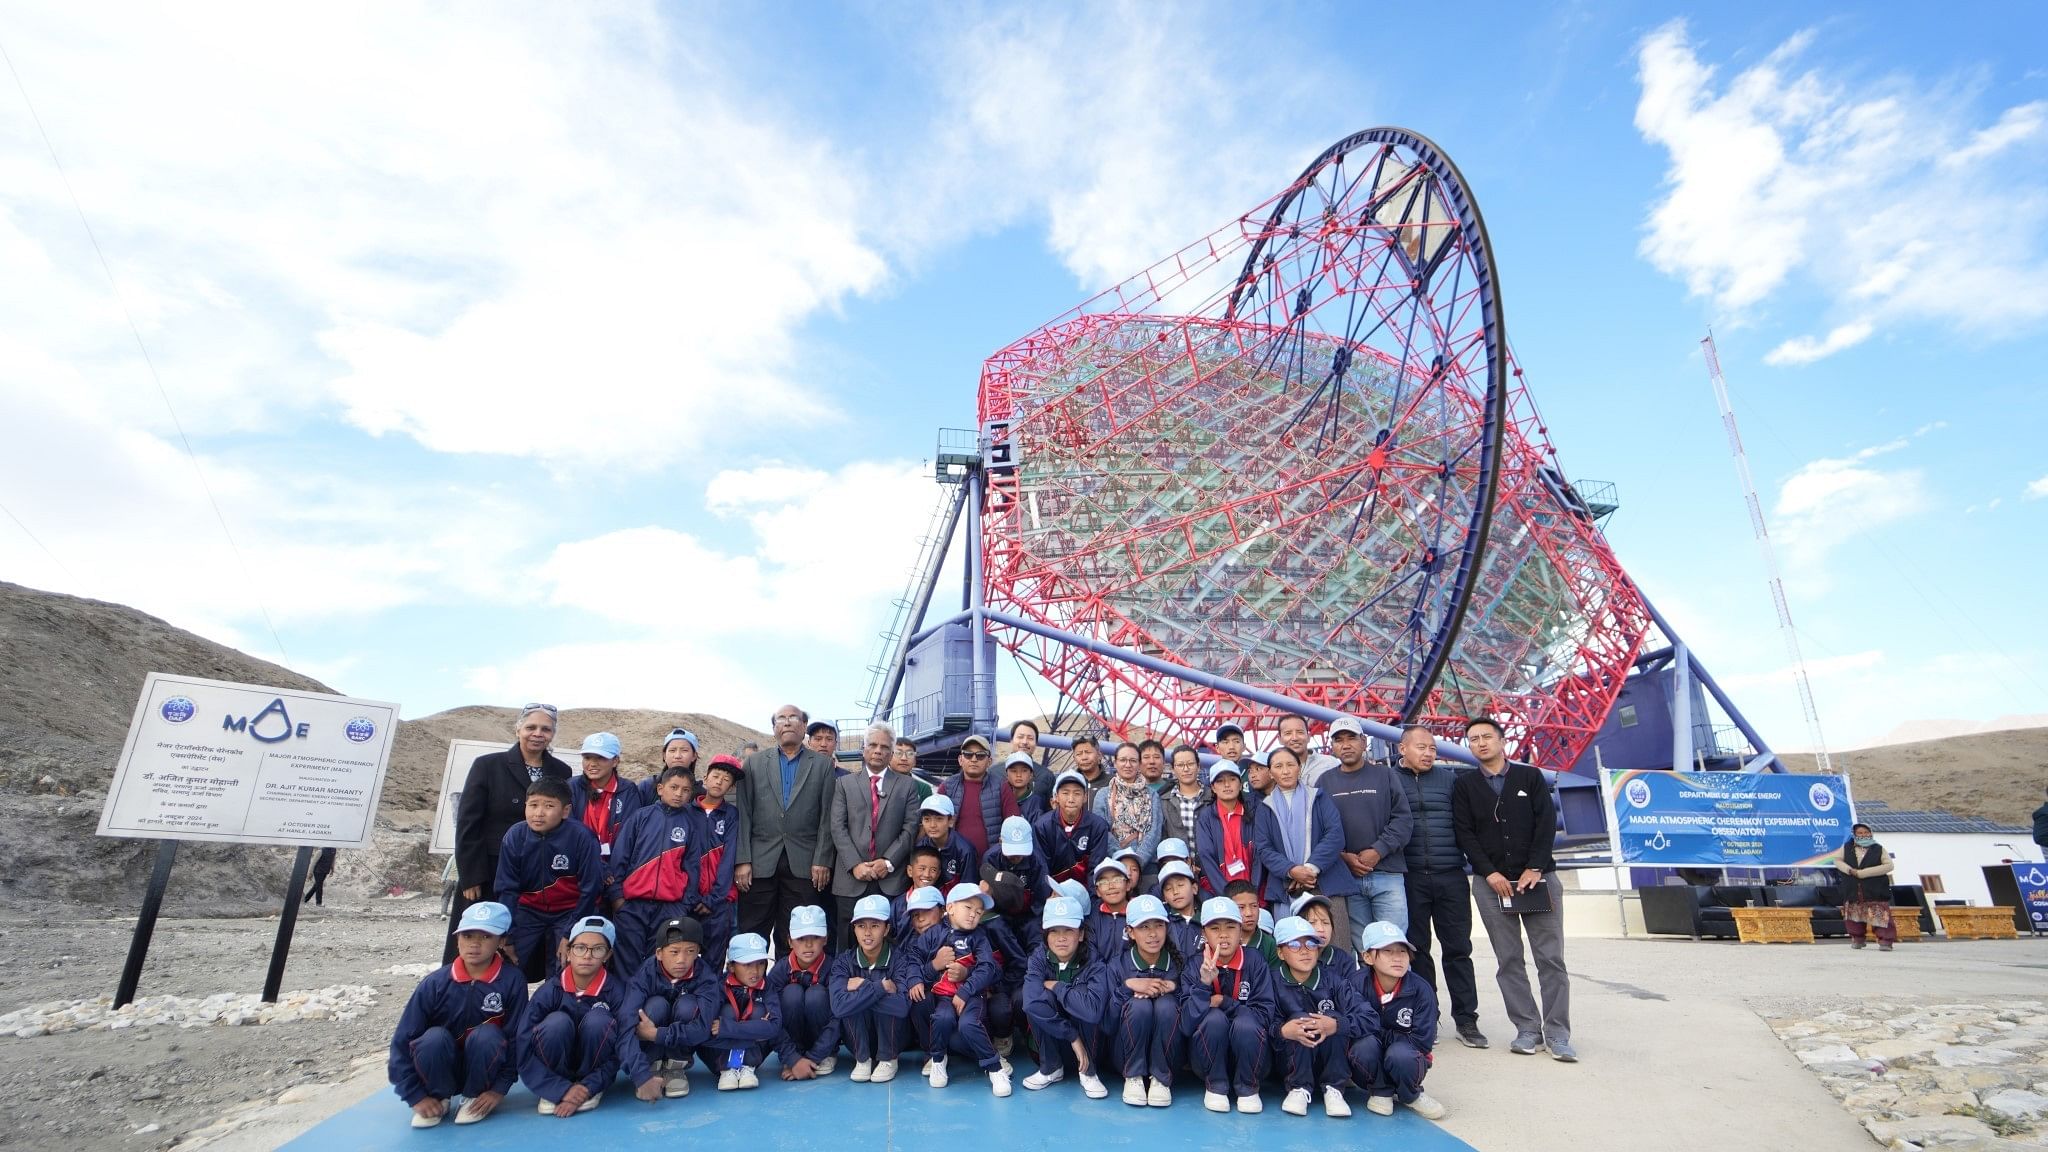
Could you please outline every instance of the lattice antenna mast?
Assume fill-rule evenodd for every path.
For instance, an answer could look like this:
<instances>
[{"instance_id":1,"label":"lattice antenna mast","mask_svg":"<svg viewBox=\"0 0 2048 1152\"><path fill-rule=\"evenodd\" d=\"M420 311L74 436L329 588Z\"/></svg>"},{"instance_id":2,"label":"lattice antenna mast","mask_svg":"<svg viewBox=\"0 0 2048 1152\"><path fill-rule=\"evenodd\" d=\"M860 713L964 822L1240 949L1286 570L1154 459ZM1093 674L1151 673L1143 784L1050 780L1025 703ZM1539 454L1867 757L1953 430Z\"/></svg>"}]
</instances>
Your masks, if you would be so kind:
<instances>
[{"instance_id":1,"label":"lattice antenna mast","mask_svg":"<svg viewBox=\"0 0 2048 1152\"><path fill-rule=\"evenodd\" d=\"M1755 538L1763 555L1779 626L1790 659L1799 698L1814 751L1818 771L1828 773L1833 771L1822 733L1815 703L1777 562L1719 361L1716 347L1711 332L1701 343L1718 405L1747 505Z\"/></svg>"}]
</instances>

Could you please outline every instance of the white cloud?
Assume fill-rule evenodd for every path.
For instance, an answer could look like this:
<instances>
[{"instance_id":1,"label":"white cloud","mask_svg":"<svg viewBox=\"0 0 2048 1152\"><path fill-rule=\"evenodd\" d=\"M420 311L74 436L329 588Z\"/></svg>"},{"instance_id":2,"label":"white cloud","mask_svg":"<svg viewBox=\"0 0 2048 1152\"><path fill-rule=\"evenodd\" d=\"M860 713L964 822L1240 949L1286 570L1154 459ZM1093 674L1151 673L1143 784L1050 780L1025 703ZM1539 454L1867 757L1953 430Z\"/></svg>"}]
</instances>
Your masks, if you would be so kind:
<instances>
[{"instance_id":1,"label":"white cloud","mask_svg":"<svg viewBox=\"0 0 2048 1152\"><path fill-rule=\"evenodd\" d=\"M1771 531L1791 579L1808 595L1826 589L1832 581L1828 561L1836 547L1883 526L1920 513L1931 505L1923 474L1917 469L1887 470L1871 466L1866 461L1904 446L1901 441L1864 449L1845 458L1822 458L1804 465L1782 483L1772 511Z\"/></svg>"},{"instance_id":2,"label":"white cloud","mask_svg":"<svg viewBox=\"0 0 2048 1152\"><path fill-rule=\"evenodd\" d=\"M1822 336L1803 335L1781 343L1768 358L1775 364L1803 364L1844 350L1902 322L1930 320L1984 335L2006 335L2048 317L2048 263L2041 243L2048 205L2037 176L2048 102L2005 108L1990 127L1974 127L1980 114L1946 87L1919 88L1898 79L1853 84L1795 65L1815 40L1811 32L1792 37L1758 63L1716 85L1716 68L1701 61L1680 20L1646 36L1637 49L1641 92L1634 122L1644 138L1668 151L1667 191L1650 212L1641 252L1733 319L1743 320L1793 283L1810 284L1831 300L1838 318Z\"/></svg>"},{"instance_id":3,"label":"white cloud","mask_svg":"<svg viewBox=\"0 0 2048 1152\"><path fill-rule=\"evenodd\" d=\"M2030 500L2048 498L2048 474L2031 482L2024 487L2023 497Z\"/></svg>"},{"instance_id":4,"label":"white cloud","mask_svg":"<svg viewBox=\"0 0 2048 1152\"><path fill-rule=\"evenodd\" d=\"M1804 665L1810 682L1821 682L1839 679L1846 673L1862 671L1883 664L1886 656L1882 649L1873 649L1844 655L1804 659ZM1731 675L1720 681L1724 689L1732 693L1757 688L1790 688L1795 682L1795 670L1789 663L1766 671Z\"/></svg>"}]
</instances>

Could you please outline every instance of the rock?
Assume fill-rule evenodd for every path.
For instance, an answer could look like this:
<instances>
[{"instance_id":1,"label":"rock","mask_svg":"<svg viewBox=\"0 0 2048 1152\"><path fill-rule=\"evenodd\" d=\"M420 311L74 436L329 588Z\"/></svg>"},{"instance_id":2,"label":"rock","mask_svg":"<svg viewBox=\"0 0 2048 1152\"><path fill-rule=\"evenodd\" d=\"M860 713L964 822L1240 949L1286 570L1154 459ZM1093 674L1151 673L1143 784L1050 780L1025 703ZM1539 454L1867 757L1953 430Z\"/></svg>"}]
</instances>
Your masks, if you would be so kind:
<instances>
[{"instance_id":1,"label":"rock","mask_svg":"<svg viewBox=\"0 0 2048 1152\"><path fill-rule=\"evenodd\" d=\"M138 1090L132 1094L131 1099L137 1102L144 1102L162 1099L163 1093L158 1087L150 1086Z\"/></svg>"},{"instance_id":2,"label":"rock","mask_svg":"<svg viewBox=\"0 0 2048 1152\"><path fill-rule=\"evenodd\" d=\"M161 1129L161 1125L156 1123L150 1123L134 1130L134 1135L145 1135L157 1132Z\"/></svg>"},{"instance_id":3,"label":"rock","mask_svg":"<svg viewBox=\"0 0 2048 1152\"><path fill-rule=\"evenodd\" d=\"M2019 1089L2006 1089L1986 1096L1983 1101L1984 1107L2017 1120L2030 1120L2048 1114L2048 1095Z\"/></svg>"},{"instance_id":4,"label":"rock","mask_svg":"<svg viewBox=\"0 0 2048 1152\"><path fill-rule=\"evenodd\" d=\"M1863 1047L1861 1051L1864 1056L1884 1061L1888 1064L1913 1063L1913 1058L1926 1055L1943 1046L1947 1042L1939 1039L1915 1037L1903 1037L1875 1042Z\"/></svg>"},{"instance_id":5,"label":"rock","mask_svg":"<svg viewBox=\"0 0 2048 1152\"><path fill-rule=\"evenodd\" d=\"M301 1085L287 1089L277 1097L276 1102L281 1105L303 1104L313 1099L319 1094L319 1087L315 1085Z\"/></svg>"},{"instance_id":6,"label":"rock","mask_svg":"<svg viewBox=\"0 0 2048 1152\"><path fill-rule=\"evenodd\" d=\"M1860 1059L1854 1049L1846 1045L1830 1045L1801 1050L1796 1053L1797 1059L1803 1064L1809 1066L1824 1064L1861 1064Z\"/></svg>"},{"instance_id":7,"label":"rock","mask_svg":"<svg viewBox=\"0 0 2048 1152\"><path fill-rule=\"evenodd\" d=\"M1937 1048L1932 1053L1934 1062L1944 1067L1982 1067L2008 1064L2020 1060L2020 1054L2004 1049L1963 1045L1955 1045ZM1801 1059L1806 1060L1803 1053Z\"/></svg>"},{"instance_id":8,"label":"rock","mask_svg":"<svg viewBox=\"0 0 2048 1152\"><path fill-rule=\"evenodd\" d=\"M16 1038L29 1039L43 1036L49 1034L49 1028L41 1026L26 1026L18 1029L13 1033Z\"/></svg>"},{"instance_id":9,"label":"rock","mask_svg":"<svg viewBox=\"0 0 2048 1152\"><path fill-rule=\"evenodd\" d=\"M1975 1118L1943 1115L1894 1120L1864 1119L1864 1126L1876 1140L1884 1144L1903 1139L1919 1145L1953 1144L1965 1140L1994 1137L1995 1131Z\"/></svg>"},{"instance_id":10,"label":"rock","mask_svg":"<svg viewBox=\"0 0 2048 1152\"><path fill-rule=\"evenodd\" d=\"M1905 1116L1940 1116L1955 1110L1975 1107L1979 1101L1973 1093L1965 1092L1938 1092L1908 1096L1892 1105L1890 1110Z\"/></svg>"}]
</instances>

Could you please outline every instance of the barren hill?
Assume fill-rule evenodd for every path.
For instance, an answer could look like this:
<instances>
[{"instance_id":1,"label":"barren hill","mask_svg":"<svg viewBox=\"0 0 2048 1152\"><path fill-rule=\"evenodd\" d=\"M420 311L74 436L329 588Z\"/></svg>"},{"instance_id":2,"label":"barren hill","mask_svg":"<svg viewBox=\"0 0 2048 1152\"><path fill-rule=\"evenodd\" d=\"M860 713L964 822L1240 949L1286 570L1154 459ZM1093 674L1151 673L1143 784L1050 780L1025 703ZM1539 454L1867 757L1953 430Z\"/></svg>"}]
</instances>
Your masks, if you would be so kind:
<instances>
[{"instance_id":1,"label":"barren hill","mask_svg":"<svg viewBox=\"0 0 2048 1152\"><path fill-rule=\"evenodd\" d=\"M1836 770L1850 776L1852 793L1857 800L1881 800L1896 808L1937 809L2018 825L2028 825L2031 812L2042 804L2048 781L2048 726L1959 735L1943 739L1873 747L1836 754L1832 759ZM1793 771L1812 771L1813 756L1788 753L1784 758Z\"/></svg>"}]
</instances>

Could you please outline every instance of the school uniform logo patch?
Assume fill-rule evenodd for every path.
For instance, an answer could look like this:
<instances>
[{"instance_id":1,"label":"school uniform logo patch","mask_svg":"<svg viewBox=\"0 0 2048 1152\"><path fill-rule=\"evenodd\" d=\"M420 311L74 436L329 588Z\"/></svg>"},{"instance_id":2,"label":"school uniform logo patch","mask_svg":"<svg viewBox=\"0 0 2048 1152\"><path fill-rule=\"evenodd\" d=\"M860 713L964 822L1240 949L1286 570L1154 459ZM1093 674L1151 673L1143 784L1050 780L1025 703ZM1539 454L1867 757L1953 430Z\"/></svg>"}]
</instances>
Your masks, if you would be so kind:
<instances>
[{"instance_id":1,"label":"school uniform logo patch","mask_svg":"<svg viewBox=\"0 0 2048 1152\"><path fill-rule=\"evenodd\" d=\"M1084 834L1077 839L1076 844L1077 849L1084 852L1088 849L1089 841L1090 837Z\"/></svg>"},{"instance_id":2,"label":"school uniform logo patch","mask_svg":"<svg viewBox=\"0 0 2048 1152\"><path fill-rule=\"evenodd\" d=\"M551 865L551 869L555 871L566 871L570 869L569 860L566 854L557 854L553 859Z\"/></svg>"},{"instance_id":3,"label":"school uniform logo patch","mask_svg":"<svg viewBox=\"0 0 2048 1152\"><path fill-rule=\"evenodd\" d=\"M485 994L482 1000L482 1011L488 1014L495 1014L503 1011L503 1002L500 993L493 991Z\"/></svg>"},{"instance_id":4,"label":"school uniform logo patch","mask_svg":"<svg viewBox=\"0 0 2048 1152\"><path fill-rule=\"evenodd\" d=\"M668 838L674 843L681 843L685 841L686 837L686 830L680 826L672 827Z\"/></svg>"},{"instance_id":5,"label":"school uniform logo patch","mask_svg":"<svg viewBox=\"0 0 2048 1152\"><path fill-rule=\"evenodd\" d=\"M1328 999L1318 1000L1317 1007L1318 1014L1327 1015L1332 1015L1334 1012L1334 1002Z\"/></svg>"},{"instance_id":6,"label":"school uniform logo patch","mask_svg":"<svg viewBox=\"0 0 2048 1152\"><path fill-rule=\"evenodd\" d=\"M1412 1027L1413 1021L1413 1010L1405 1007L1396 1011L1395 1020L1397 1026L1404 1029Z\"/></svg>"},{"instance_id":7,"label":"school uniform logo patch","mask_svg":"<svg viewBox=\"0 0 2048 1152\"><path fill-rule=\"evenodd\" d=\"M721 818L714 825L714 834L722 838L726 829L726 821Z\"/></svg>"}]
</instances>

